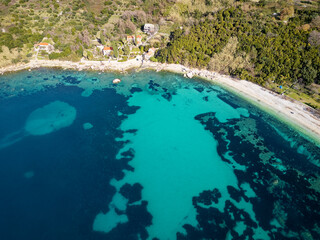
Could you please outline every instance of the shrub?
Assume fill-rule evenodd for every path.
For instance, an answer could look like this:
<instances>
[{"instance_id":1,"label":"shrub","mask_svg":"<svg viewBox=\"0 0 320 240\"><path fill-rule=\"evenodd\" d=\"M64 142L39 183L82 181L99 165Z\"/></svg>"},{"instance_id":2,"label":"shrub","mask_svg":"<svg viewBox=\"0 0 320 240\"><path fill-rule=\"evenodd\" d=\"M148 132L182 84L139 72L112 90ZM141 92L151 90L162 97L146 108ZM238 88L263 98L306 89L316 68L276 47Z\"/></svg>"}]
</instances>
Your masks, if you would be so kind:
<instances>
[{"instance_id":1,"label":"shrub","mask_svg":"<svg viewBox=\"0 0 320 240\"><path fill-rule=\"evenodd\" d=\"M17 58L13 59L10 61L14 64L18 63L20 60Z\"/></svg>"},{"instance_id":2,"label":"shrub","mask_svg":"<svg viewBox=\"0 0 320 240\"><path fill-rule=\"evenodd\" d=\"M53 53L49 54L49 59L52 60L57 59L61 56L60 55L59 53Z\"/></svg>"},{"instance_id":3,"label":"shrub","mask_svg":"<svg viewBox=\"0 0 320 240\"><path fill-rule=\"evenodd\" d=\"M212 0L205 0L205 5L208 6L212 6L213 4Z\"/></svg>"},{"instance_id":4,"label":"shrub","mask_svg":"<svg viewBox=\"0 0 320 240\"><path fill-rule=\"evenodd\" d=\"M153 62L158 62L158 60L154 57L152 55L152 58L151 56L149 60Z\"/></svg>"},{"instance_id":5,"label":"shrub","mask_svg":"<svg viewBox=\"0 0 320 240\"><path fill-rule=\"evenodd\" d=\"M311 66L307 66L305 67L301 70L301 73L304 80L304 83L307 85L309 85L314 82L317 76L317 70L315 69Z\"/></svg>"}]
</instances>

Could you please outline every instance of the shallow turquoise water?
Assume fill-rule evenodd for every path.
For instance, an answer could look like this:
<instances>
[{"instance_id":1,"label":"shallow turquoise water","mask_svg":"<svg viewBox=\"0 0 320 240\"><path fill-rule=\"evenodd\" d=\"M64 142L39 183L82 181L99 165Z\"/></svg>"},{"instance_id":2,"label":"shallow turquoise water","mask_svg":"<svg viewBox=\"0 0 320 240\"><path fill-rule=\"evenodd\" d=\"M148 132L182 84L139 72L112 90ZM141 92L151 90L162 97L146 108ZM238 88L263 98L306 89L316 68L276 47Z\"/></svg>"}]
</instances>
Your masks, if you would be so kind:
<instances>
[{"instance_id":1,"label":"shallow turquoise water","mask_svg":"<svg viewBox=\"0 0 320 240\"><path fill-rule=\"evenodd\" d=\"M144 72L121 75L110 73L81 72L41 69L36 71L15 73L0 78L0 189L4 196L1 200L0 234L8 239L76 239L287 239L320 238L319 169L320 149L294 130L243 100L216 86L197 80L187 80L179 75L167 73ZM122 78L120 85L112 85L113 78Z\"/></svg>"}]
</instances>

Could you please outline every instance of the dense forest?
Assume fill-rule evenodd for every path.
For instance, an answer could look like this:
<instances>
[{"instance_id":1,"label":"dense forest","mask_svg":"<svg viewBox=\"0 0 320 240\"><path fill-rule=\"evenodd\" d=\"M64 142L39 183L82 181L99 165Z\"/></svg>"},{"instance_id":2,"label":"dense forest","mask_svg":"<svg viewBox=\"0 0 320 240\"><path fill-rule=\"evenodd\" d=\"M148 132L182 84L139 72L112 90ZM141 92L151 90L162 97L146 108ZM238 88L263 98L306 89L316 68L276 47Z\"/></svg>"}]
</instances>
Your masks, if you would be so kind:
<instances>
[{"instance_id":1,"label":"dense forest","mask_svg":"<svg viewBox=\"0 0 320 240\"><path fill-rule=\"evenodd\" d=\"M160 49L157 53L157 58L160 62L179 63L194 67L198 67L221 72L237 76L243 79L251 80L261 84L268 82L275 82L279 84L286 82L290 82L294 83L298 81L306 85L313 83L320 83L320 33L317 31L320 27L320 21L319 12L315 10L299 10L293 17L289 9L274 17L266 18L262 18L258 15L253 15L243 11L240 7L236 8L232 7L215 13L209 13L203 20L186 30L180 28L174 31L171 36L171 40L166 48ZM290 18L287 20L279 21L275 18Z\"/></svg>"}]
</instances>

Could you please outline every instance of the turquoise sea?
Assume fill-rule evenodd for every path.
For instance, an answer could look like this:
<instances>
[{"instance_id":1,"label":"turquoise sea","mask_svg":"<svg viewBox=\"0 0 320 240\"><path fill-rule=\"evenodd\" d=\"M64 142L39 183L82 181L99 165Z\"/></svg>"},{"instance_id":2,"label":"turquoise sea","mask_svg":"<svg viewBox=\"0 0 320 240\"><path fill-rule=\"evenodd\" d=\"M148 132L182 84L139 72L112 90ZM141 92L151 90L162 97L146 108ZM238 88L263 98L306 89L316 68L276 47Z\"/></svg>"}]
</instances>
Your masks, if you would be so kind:
<instances>
[{"instance_id":1,"label":"turquoise sea","mask_svg":"<svg viewBox=\"0 0 320 240\"><path fill-rule=\"evenodd\" d=\"M188 80L177 74L146 71L125 74L69 71L43 68L0 76L0 238L4 240L98 239L125 240L156 239L160 240L241 239L320 239L320 147L289 126L243 99L216 85L197 79ZM111 83L114 78L119 78L123 81L116 86Z\"/></svg>"}]
</instances>

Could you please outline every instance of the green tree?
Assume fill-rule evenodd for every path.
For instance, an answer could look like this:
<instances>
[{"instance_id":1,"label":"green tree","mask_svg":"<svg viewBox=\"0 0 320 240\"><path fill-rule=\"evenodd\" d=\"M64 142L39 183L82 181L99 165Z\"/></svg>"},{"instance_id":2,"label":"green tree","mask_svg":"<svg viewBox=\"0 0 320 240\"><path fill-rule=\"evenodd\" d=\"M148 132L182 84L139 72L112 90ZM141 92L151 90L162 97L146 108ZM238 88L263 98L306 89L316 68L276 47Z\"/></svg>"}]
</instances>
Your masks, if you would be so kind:
<instances>
[{"instance_id":1,"label":"green tree","mask_svg":"<svg viewBox=\"0 0 320 240\"><path fill-rule=\"evenodd\" d=\"M130 53L130 47L127 45L125 45L123 49L125 55L129 55Z\"/></svg>"},{"instance_id":2,"label":"green tree","mask_svg":"<svg viewBox=\"0 0 320 240\"><path fill-rule=\"evenodd\" d=\"M105 39L103 33L101 33L100 40L102 45L105 45L106 44Z\"/></svg>"},{"instance_id":3,"label":"green tree","mask_svg":"<svg viewBox=\"0 0 320 240\"><path fill-rule=\"evenodd\" d=\"M117 42L113 42L112 44L113 52L114 57L118 59L119 57L118 45Z\"/></svg>"},{"instance_id":4,"label":"green tree","mask_svg":"<svg viewBox=\"0 0 320 240\"><path fill-rule=\"evenodd\" d=\"M309 85L315 81L316 80L318 71L311 66L307 66L305 67L301 70L302 78L304 79L304 83L307 85Z\"/></svg>"},{"instance_id":5,"label":"green tree","mask_svg":"<svg viewBox=\"0 0 320 240\"><path fill-rule=\"evenodd\" d=\"M93 53L91 51L87 51L87 58L88 60L92 60L93 58Z\"/></svg>"},{"instance_id":6,"label":"green tree","mask_svg":"<svg viewBox=\"0 0 320 240\"><path fill-rule=\"evenodd\" d=\"M213 4L212 0L205 0L205 5L208 6L212 6Z\"/></svg>"}]
</instances>

